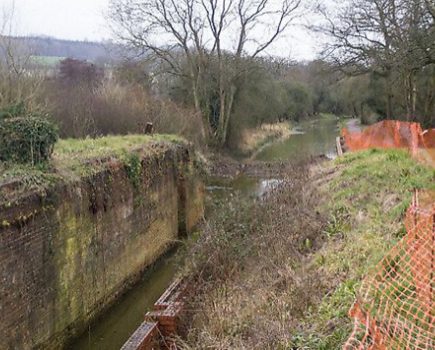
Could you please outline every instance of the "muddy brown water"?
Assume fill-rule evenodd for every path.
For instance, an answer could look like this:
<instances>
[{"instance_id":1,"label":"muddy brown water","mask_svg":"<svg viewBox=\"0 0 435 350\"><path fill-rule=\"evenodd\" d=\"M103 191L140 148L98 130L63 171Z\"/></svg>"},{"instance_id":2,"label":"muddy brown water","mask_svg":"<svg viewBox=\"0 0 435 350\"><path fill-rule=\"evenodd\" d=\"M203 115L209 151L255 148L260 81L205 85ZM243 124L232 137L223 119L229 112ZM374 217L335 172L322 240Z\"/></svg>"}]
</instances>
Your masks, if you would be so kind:
<instances>
[{"instance_id":1,"label":"muddy brown water","mask_svg":"<svg viewBox=\"0 0 435 350\"><path fill-rule=\"evenodd\" d=\"M177 269L174 249L145 273L140 282L128 292L94 324L89 326L88 330L74 341L68 348L72 350L118 350L135 330L143 321L145 313L150 310L155 302L170 284L174 277ZM332 119L322 119L300 123L296 128L297 133L287 139L278 141L265 146L255 155L254 160L263 161L299 161L313 156L325 155L331 158L335 157L335 138L339 133L337 121ZM255 178L244 175L240 175L233 179L214 178L210 180L207 187L208 193L212 200L224 200L233 193L237 191L248 197L257 198L265 193L271 188L279 184L280 179L268 178Z\"/></svg>"}]
</instances>

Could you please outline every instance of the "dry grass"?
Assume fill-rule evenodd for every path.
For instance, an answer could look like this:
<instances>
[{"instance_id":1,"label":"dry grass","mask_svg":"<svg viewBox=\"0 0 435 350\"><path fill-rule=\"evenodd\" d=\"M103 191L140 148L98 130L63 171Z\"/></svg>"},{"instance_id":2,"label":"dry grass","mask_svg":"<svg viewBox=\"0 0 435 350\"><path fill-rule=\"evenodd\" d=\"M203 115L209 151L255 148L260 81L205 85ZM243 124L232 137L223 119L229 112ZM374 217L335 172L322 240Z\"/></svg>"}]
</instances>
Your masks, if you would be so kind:
<instances>
[{"instance_id":1,"label":"dry grass","mask_svg":"<svg viewBox=\"0 0 435 350\"><path fill-rule=\"evenodd\" d=\"M321 279L315 274L303 274L303 262L307 254L318 248L320 236L324 222L321 215L312 209L318 201L315 192L309 191L306 186L307 168L293 168L280 189L275 192L266 200L249 204L238 198L230 203L223 203L225 210L217 208L215 212L219 214L212 220L199 241L190 247L187 270L195 275L199 288L190 299L192 314L185 349L277 349L287 347L292 341L289 327L296 326L296 321L305 311L318 302L318 294L323 288Z\"/></svg>"},{"instance_id":2,"label":"dry grass","mask_svg":"<svg viewBox=\"0 0 435 350\"><path fill-rule=\"evenodd\" d=\"M245 154L250 154L265 144L273 140L280 138L285 138L291 136L291 131L289 122L279 122L281 123L264 124L257 128L244 130L242 132L240 141L239 146L240 151Z\"/></svg>"},{"instance_id":3,"label":"dry grass","mask_svg":"<svg viewBox=\"0 0 435 350\"><path fill-rule=\"evenodd\" d=\"M308 173L306 169L295 170L288 174L284 185L266 200L250 204L236 198L231 202L223 203L198 242L190 246L187 271L195 275L199 288L189 297L191 316L185 321L188 326L184 349L340 349L353 324L347 315L361 280L404 234L402 218L410 199L413 188L433 188L435 181L434 170L416 164L404 151L385 151L370 151L347 155L343 158L316 168L312 173L312 181L307 184Z\"/></svg>"}]
</instances>

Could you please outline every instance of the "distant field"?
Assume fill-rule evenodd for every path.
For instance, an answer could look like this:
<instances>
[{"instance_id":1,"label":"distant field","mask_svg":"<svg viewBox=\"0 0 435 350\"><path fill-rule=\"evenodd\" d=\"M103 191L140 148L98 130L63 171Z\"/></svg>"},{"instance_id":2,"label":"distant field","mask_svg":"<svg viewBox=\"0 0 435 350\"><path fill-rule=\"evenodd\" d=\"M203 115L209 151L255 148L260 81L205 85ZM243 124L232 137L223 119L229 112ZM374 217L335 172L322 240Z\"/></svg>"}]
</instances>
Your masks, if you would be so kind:
<instances>
[{"instance_id":1,"label":"distant field","mask_svg":"<svg viewBox=\"0 0 435 350\"><path fill-rule=\"evenodd\" d=\"M30 59L31 59L31 63L39 65L48 66L48 67L55 66L61 61L67 57L51 56L31 56Z\"/></svg>"}]
</instances>

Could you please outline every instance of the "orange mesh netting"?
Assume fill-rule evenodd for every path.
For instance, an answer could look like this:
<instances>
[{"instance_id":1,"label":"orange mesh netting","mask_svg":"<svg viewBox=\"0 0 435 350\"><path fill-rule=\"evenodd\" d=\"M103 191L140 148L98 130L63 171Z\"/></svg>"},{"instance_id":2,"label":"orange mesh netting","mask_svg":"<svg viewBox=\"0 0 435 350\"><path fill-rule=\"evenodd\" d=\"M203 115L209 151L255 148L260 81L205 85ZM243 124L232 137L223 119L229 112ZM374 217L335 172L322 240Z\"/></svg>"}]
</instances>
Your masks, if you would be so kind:
<instances>
[{"instance_id":1,"label":"orange mesh netting","mask_svg":"<svg viewBox=\"0 0 435 350\"><path fill-rule=\"evenodd\" d=\"M346 129L341 130L344 138L345 146L348 150L353 151L371 148L404 148L409 150L413 156L435 167L435 129L431 129L423 131L419 123L385 120L370 126L362 131L350 131Z\"/></svg>"},{"instance_id":2,"label":"orange mesh netting","mask_svg":"<svg viewBox=\"0 0 435 350\"><path fill-rule=\"evenodd\" d=\"M354 330L344 346L345 350L358 349L370 350L411 349L435 349L435 191L427 191L422 193L415 193L412 204L408 210L405 220L406 235L387 255L378 265L373 272L364 279L354 305L349 312L354 321ZM435 128L423 131L419 123L392 121L383 121L366 128L364 131L355 131L351 132L346 129L342 132L347 150L354 151L371 148L401 148L408 149L413 157L435 167Z\"/></svg>"},{"instance_id":3,"label":"orange mesh netting","mask_svg":"<svg viewBox=\"0 0 435 350\"><path fill-rule=\"evenodd\" d=\"M420 203L416 194L406 216L405 223L407 234L389 253L379 264L372 275L365 278L354 305L349 314L354 320L354 329L350 337L344 346L345 350L356 349L378 350L403 349L435 349L435 243L434 217L435 218L434 192L427 192L421 196Z\"/></svg>"}]
</instances>

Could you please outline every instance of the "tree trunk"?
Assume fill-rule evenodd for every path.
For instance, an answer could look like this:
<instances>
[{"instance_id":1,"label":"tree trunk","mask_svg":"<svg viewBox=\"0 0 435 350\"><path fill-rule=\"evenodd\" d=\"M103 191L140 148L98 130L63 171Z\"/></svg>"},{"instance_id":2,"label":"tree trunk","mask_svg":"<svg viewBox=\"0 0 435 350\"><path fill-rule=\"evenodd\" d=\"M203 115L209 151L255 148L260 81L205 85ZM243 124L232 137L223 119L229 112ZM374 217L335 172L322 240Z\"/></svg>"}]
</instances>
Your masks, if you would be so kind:
<instances>
[{"instance_id":1,"label":"tree trunk","mask_svg":"<svg viewBox=\"0 0 435 350\"><path fill-rule=\"evenodd\" d=\"M415 83L415 72L409 70L405 76L405 80L404 84L406 104L407 121L408 121L412 120L415 116L416 108L416 95L417 93Z\"/></svg>"},{"instance_id":2,"label":"tree trunk","mask_svg":"<svg viewBox=\"0 0 435 350\"><path fill-rule=\"evenodd\" d=\"M411 105L412 111L411 109L412 114L412 118L415 119L416 117L416 113L417 95L417 89L416 78L416 74L417 73L413 72L411 74Z\"/></svg>"},{"instance_id":3,"label":"tree trunk","mask_svg":"<svg viewBox=\"0 0 435 350\"><path fill-rule=\"evenodd\" d=\"M220 46L218 46L219 74L219 103L220 101L219 110L219 117L217 131L216 136L218 144L221 146L225 143L224 137L225 121L227 117L226 108L226 93L224 85L224 77L223 79L224 72L223 59L220 53Z\"/></svg>"},{"instance_id":4,"label":"tree trunk","mask_svg":"<svg viewBox=\"0 0 435 350\"><path fill-rule=\"evenodd\" d=\"M432 121L435 116L433 117L435 110L434 111L435 101L435 70L430 68L428 70L432 77L428 82L425 90L427 91L424 103L423 115L424 125L427 126L432 124Z\"/></svg>"},{"instance_id":5,"label":"tree trunk","mask_svg":"<svg viewBox=\"0 0 435 350\"><path fill-rule=\"evenodd\" d=\"M198 112L201 117L202 121L202 126L203 134L207 143L210 139L211 133L210 127L210 123L208 119L208 115L202 111L198 88L197 80L193 79L192 89L194 101L195 111L197 114Z\"/></svg>"},{"instance_id":6,"label":"tree trunk","mask_svg":"<svg viewBox=\"0 0 435 350\"><path fill-rule=\"evenodd\" d=\"M226 93L222 88L219 93L220 104L219 109L219 117L217 130L216 135L217 140L220 146L224 144L224 139L223 134L224 136L225 121L227 117L226 112Z\"/></svg>"},{"instance_id":7,"label":"tree trunk","mask_svg":"<svg viewBox=\"0 0 435 350\"><path fill-rule=\"evenodd\" d=\"M232 111L236 90L235 84L232 84L229 90L230 90L228 94L224 90L220 97L220 111L218 127L216 135L217 141L220 146L226 145L228 133L229 123L231 117Z\"/></svg>"},{"instance_id":8,"label":"tree trunk","mask_svg":"<svg viewBox=\"0 0 435 350\"><path fill-rule=\"evenodd\" d=\"M223 136L223 143L224 145L227 141L227 139L229 124L230 118L232 113L232 109L234 101L236 91L236 87L233 85L231 85L231 88L229 101L227 107L226 116L223 133L222 138Z\"/></svg>"},{"instance_id":9,"label":"tree trunk","mask_svg":"<svg viewBox=\"0 0 435 350\"><path fill-rule=\"evenodd\" d=\"M392 104L393 97L392 88L391 73L392 72L388 71L387 76L387 92L386 111L386 119L390 120L393 119L393 102Z\"/></svg>"}]
</instances>

